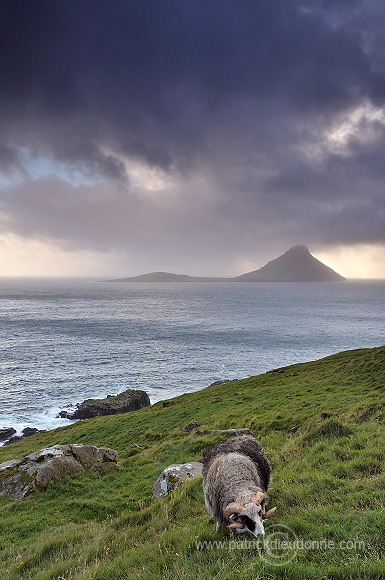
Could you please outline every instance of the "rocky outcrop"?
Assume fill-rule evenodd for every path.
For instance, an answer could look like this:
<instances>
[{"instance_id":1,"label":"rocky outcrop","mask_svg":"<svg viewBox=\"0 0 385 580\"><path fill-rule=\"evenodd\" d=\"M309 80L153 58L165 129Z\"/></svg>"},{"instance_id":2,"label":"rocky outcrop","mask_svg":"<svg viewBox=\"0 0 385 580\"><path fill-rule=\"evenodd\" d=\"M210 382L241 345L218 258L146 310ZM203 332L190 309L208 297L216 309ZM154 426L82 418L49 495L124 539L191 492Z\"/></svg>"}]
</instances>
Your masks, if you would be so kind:
<instances>
[{"instance_id":1,"label":"rocky outcrop","mask_svg":"<svg viewBox=\"0 0 385 580\"><path fill-rule=\"evenodd\" d=\"M170 407L174 405L175 405L175 401L173 400L165 400L167 401L163 401L162 404L163 408Z\"/></svg>"},{"instance_id":2,"label":"rocky outcrop","mask_svg":"<svg viewBox=\"0 0 385 580\"><path fill-rule=\"evenodd\" d=\"M0 441L4 441L10 439L16 432L16 430L12 427L5 427L0 429Z\"/></svg>"},{"instance_id":3,"label":"rocky outcrop","mask_svg":"<svg viewBox=\"0 0 385 580\"><path fill-rule=\"evenodd\" d=\"M108 448L100 448L88 445L69 444L67 445L56 445L31 454L20 460L11 460L0 464L0 496L7 496L22 499L33 492L42 491L48 486L62 479L98 464L107 463L117 463L118 455L116 451Z\"/></svg>"},{"instance_id":4,"label":"rocky outcrop","mask_svg":"<svg viewBox=\"0 0 385 580\"><path fill-rule=\"evenodd\" d=\"M191 463L179 464L174 464L168 467L161 473L152 490L153 495L157 498L160 499L164 498L167 494L179 486L182 481L189 478L193 478L202 476L203 463L198 462L189 462Z\"/></svg>"},{"instance_id":5,"label":"rocky outcrop","mask_svg":"<svg viewBox=\"0 0 385 580\"><path fill-rule=\"evenodd\" d=\"M134 411L150 405L150 400L148 395L145 391L129 389L115 396L108 396L104 399L88 399L77 405L75 411L61 411L58 416L70 419L85 419L100 416L119 414Z\"/></svg>"},{"instance_id":6,"label":"rocky outcrop","mask_svg":"<svg viewBox=\"0 0 385 580\"><path fill-rule=\"evenodd\" d=\"M223 379L225 380L218 380L210 384L209 387L211 387L220 386L238 379L231 379L233 380L227 379Z\"/></svg>"},{"instance_id":7,"label":"rocky outcrop","mask_svg":"<svg viewBox=\"0 0 385 580\"><path fill-rule=\"evenodd\" d=\"M15 443L21 440L36 434L44 432L46 430L40 430L36 428L27 427L23 430L21 435L14 435L10 437L6 442L5 440L4 446L10 444ZM16 433L16 430L12 429L13 433Z\"/></svg>"}]
</instances>

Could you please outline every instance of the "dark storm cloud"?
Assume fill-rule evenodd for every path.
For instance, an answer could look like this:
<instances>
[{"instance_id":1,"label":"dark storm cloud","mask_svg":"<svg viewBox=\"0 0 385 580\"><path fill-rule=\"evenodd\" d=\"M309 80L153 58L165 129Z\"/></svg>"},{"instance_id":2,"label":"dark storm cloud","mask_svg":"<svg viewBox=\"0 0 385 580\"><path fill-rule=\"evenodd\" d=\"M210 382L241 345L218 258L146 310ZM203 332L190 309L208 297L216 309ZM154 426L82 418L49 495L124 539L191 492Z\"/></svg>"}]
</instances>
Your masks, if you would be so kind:
<instances>
[{"instance_id":1,"label":"dark storm cloud","mask_svg":"<svg viewBox=\"0 0 385 580\"><path fill-rule=\"evenodd\" d=\"M381 0L296 0L221 0L213 3L202 0L108 0L13 0L0 3L0 135L0 166L7 175L19 173L17 185L6 185L0 203L3 227L25 236L42 236L62 243L96 248L103 245L122 248L149 243L144 232L151 232L151 242L160 244L183 243L200 251L212 239L235 256L250 256L250 247L263 244L285 249L286 244L385 243L383 176L385 144L384 121L379 113L385 100L384 6ZM55 177L34 182L22 160L26 150L32 158L48 158L99 183L77 187ZM166 174L173 185L147 198L127 173L127 160L145 164ZM340 143L334 143L329 134L344 122L352 125ZM351 116L361 106L361 120Z\"/></svg>"}]
</instances>

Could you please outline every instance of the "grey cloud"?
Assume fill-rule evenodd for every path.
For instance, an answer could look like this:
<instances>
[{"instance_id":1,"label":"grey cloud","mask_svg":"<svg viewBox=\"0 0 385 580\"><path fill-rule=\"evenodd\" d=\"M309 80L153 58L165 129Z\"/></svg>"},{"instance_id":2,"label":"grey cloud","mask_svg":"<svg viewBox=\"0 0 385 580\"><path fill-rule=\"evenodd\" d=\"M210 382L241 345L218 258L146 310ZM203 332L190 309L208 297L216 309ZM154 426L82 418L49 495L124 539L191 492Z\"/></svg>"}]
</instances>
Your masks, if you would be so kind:
<instances>
[{"instance_id":1,"label":"grey cloud","mask_svg":"<svg viewBox=\"0 0 385 580\"><path fill-rule=\"evenodd\" d=\"M66 246L94 248L110 247L130 251L177 254L176 245L197 262L203 248L224 248L230 262L269 246L284 250L286 244L384 243L383 186L384 123L377 119L364 120L372 133L370 140L352 136L343 153L327 149L322 136L327 128L363 102L378 109L385 107L385 80L384 33L381 27L385 10L381 0L313 0L264 2L255 0L208 2L201 0L192 2L145 0L66 0L5 0L0 6L0 108L0 165L8 174L21 166L17 150L27 149L34 157L47 157L66 165L69 173L78 171L96 184L76 187L57 178L33 182L24 170L25 181L0 193L3 226L23 236L48 238ZM126 173L127 159L160 169L172 185L151 195L144 195ZM323 146L322 156L309 154Z\"/></svg>"},{"instance_id":2,"label":"grey cloud","mask_svg":"<svg viewBox=\"0 0 385 580\"><path fill-rule=\"evenodd\" d=\"M5 145L0 145L0 168L2 172L6 175L8 175L20 169L20 166L18 158L17 151L12 148Z\"/></svg>"}]
</instances>

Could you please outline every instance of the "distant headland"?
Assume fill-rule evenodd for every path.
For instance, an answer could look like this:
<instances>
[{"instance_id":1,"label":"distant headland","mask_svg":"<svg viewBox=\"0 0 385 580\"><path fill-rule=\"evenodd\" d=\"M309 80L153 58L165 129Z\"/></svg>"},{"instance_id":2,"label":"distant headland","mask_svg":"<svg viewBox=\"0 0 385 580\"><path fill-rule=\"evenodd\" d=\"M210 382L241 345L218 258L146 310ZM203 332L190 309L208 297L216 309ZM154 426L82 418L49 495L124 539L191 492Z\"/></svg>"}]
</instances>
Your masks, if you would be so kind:
<instances>
[{"instance_id":1,"label":"distant headland","mask_svg":"<svg viewBox=\"0 0 385 580\"><path fill-rule=\"evenodd\" d=\"M298 245L291 248L282 255L258 269L233 278L203 277L196 277L185 275L181 275L165 272L154 272L132 277L109 280L109 282L324 282L347 281L345 278L312 256L307 247L303 245Z\"/></svg>"}]
</instances>

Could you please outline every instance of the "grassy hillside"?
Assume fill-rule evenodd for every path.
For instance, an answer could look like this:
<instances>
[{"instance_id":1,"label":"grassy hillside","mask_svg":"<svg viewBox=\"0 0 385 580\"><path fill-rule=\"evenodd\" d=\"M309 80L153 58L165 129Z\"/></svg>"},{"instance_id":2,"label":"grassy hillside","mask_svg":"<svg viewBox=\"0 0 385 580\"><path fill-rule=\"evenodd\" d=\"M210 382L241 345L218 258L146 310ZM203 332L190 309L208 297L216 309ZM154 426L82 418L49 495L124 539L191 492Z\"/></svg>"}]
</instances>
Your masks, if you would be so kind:
<instances>
[{"instance_id":1,"label":"grassy hillside","mask_svg":"<svg viewBox=\"0 0 385 580\"><path fill-rule=\"evenodd\" d=\"M341 353L318 361L293 366L176 398L174 406L163 408L161 403L134 413L88 420L36 436L0 450L0 461L21 457L32 451L58 443L83 443L112 447L120 452L119 467L108 471L83 473L56 484L43 493L21 500L0 498L0 576L2 580L95 579L214 579L315 578L319 579L384 578L385 470L384 394L385 390L385 347ZM201 459L203 450L226 437L216 430L247 427L260 439L273 466L273 480L268 504L279 508L267 527L266 544L254 542L251 535L232 536L225 530L217 532L205 511L201 478L186 483L163 500L152 499L151 489L160 472L170 464ZM194 420L200 425L196 431L185 432L184 427Z\"/></svg>"}]
</instances>

